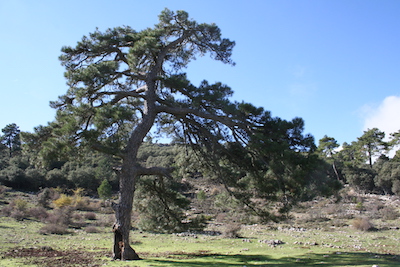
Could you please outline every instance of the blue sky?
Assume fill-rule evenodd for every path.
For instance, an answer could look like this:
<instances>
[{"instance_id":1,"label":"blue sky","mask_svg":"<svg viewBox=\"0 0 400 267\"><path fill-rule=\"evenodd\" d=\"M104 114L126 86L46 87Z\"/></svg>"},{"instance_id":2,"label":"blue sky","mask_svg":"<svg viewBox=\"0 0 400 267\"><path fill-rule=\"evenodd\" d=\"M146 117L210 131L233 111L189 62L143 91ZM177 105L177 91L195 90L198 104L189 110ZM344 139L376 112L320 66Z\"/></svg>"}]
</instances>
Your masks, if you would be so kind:
<instances>
[{"instance_id":1,"label":"blue sky","mask_svg":"<svg viewBox=\"0 0 400 267\"><path fill-rule=\"evenodd\" d=\"M289 119L300 117L304 118L307 133L314 135L317 142L325 135L333 137L340 143L354 141L368 128L377 127L388 134L400 130L400 1L394 0L323 0L290 0L242 0L162 1L82 0L58 1L0 0L0 88L2 95L0 99L0 129L11 123L16 123L22 131L33 131L33 127L46 124L54 119L55 111L49 107L49 101L55 100L67 90L63 74L64 70L58 60L62 46L74 44L97 27L101 30L126 24L137 30L153 26L157 21L158 14L166 7L172 10L184 10L198 22L215 23L221 28L223 36L237 42L232 56L236 63L234 67L213 61L207 56L191 63L187 72L194 85L205 79L211 82L219 81L230 86L235 92L233 100L243 100L271 111L273 116Z\"/></svg>"}]
</instances>

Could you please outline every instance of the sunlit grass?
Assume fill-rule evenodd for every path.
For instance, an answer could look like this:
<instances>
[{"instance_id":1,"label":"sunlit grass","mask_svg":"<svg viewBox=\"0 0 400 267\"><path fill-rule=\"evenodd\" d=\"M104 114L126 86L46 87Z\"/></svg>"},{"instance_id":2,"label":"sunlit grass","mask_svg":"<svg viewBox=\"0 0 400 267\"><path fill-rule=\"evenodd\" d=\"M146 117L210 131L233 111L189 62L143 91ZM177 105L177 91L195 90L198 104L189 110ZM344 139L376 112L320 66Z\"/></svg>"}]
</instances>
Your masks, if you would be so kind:
<instances>
[{"instance_id":1,"label":"sunlit grass","mask_svg":"<svg viewBox=\"0 0 400 267\"><path fill-rule=\"evenodd\" d=\"M197 237L188 237L166 234L155 234L135 231L131 233L132 246L143 259L133 262L111 261L112 236L111 229L100 227L101 233L88 233L81 229L72 229L71 234L61 235L40 235L39 230L44 224L34 220L24 220L19 222L11 218L0 217L0 252L3 253L12 249L39 247L47 246L61 251L78 250L84 253L93 253L101 266L253 266L370 266L374 265L385 266L400 266L400 250L398 246L400 239L400 230L390 229L367 232L357 231L350 227L317 229L313 230L290 229L290 226L272 230L263 226L244 226L240 232L241 238L232 239L198 234ZM0 266L36 266L34 265L20 265L27 263L30 259L1 257ZM285 244L273 246L263 241L280 240Z\"/></svg>"}]
</instances>

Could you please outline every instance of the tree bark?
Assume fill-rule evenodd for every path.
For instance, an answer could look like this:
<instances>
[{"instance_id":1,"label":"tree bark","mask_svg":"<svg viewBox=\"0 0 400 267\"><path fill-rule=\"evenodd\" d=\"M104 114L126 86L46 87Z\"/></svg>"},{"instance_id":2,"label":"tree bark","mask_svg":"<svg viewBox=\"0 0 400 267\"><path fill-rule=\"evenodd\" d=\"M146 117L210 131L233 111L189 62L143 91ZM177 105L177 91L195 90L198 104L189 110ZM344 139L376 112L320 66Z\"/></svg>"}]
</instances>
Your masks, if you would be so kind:
<instances>
[{"instance_id":1,"label":"tree bark","mask_svg":"<svg viewBox=\"0 0 400 267\"><path fill-rule=\"evenodd\" d=\"M114 207L116 217L116 221L113 227L114 236L113 257L115 259L128 260L137 260L141 258L138 255L130 245L129 235L131 228L131 218L136 179L146 173L142 173L143 169L137 161L137 157L138 151L145 137L148 133L153 125L157 114L155 105L156 99L155 90L156 86L154 78L149 78L146 83L148 88L144 104L143 116L141 121L132 132L125 150L120 176L119 200L119 204L115 204ZM156 77L154 73L152 77Z\"/></svg>"},{"instance_id":2,"label":"tree bark","mask_svg":"<svg viewBox=\"0 0 400 267\"><path fill-rule=\"evenodd\" d=\"M119 204L114 204L114 208L115 212L116 220L115 224L113 226L114 238L113 255L113 259L128 260L136 260L141 259L130 245L131 216L132 212L134 191L135 187L135 181L137 176L134 172L130 173L123 165L120 176L120 197ZM125 166L128 164L124 164Z\"/></svg>"},{"instance_id":3,"label":"tree bark","mask_svg":"<svg viewBox=\"0 0 400 267\"><path fill-rule=\"evenodd\" d=\"M340 181L340 177L336 167L335 161L334 160L332 166L336 176L337 180Z\"/></svg>"}]
</instances>

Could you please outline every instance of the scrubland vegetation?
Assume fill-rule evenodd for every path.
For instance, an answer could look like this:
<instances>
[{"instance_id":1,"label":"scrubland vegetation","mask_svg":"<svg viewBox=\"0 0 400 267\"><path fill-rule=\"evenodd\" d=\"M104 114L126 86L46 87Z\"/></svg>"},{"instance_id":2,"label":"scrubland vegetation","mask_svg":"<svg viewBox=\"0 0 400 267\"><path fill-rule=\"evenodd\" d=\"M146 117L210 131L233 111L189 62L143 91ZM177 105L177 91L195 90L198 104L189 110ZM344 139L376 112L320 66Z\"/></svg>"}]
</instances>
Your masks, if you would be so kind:
<instances>
[{"instance_id":1,"label":"scrubland vegetation","mask_svg":"<svg viewBox=\"0 0 400 267\"><path fill-rule=\"evenodd\" d=\"M287 120L272 116L270 112L246 102L233 102L228 98L234 93L229 87L219 82L212 84L204 80L197 87L190 82L184 70L191 61L206 54L223 63L234 65L231 56L235 42L221 36L221 31L215 24L197 23L184 11L175 12L164 9L157 24L140 32L126 26L90 33L74 46L62 47L61 63L65 68L68 91L50 104L57 111L55 120L46 126L35 127L33 132L21 132L16 124L5 125L0 141L0 232L3 240L1 266L28 264L35 266L127 266L126 260L138 260L131 266L299 266L316 265L339 266L398 266L400 172L399 133L390 133L390 138L376 128L367 131L356 141L339 145L333 137L324 136L316 145L313 135L303 132L305 123L301 117ZM159 138L167 138L169 144L158 144Z\"/></svg>"},{"instance_id":2,"label":"scrubland vegetation","mask_svg":"<svg viewBox=\"0 0 400 267\"><path fill-rule=\"evenodd\" d=\"M131 242L143 260L130 263L110 260L112 255L110 240L112 238L111 227L115 219L112 210L104 200L80 195L78 190L65 195L55 189L45 189L35 194L17 191L1 186L1 199L0 235L2 240L0 266L211 266L349 266L398 266L400 262L398 243L400 239L399 223L400 197L358 193L350 187L343 188L336 196L316 199L300 203L291 213L287 220L279 223L255 224L244 224L232 221L233 215L226 211L219 210L216 214L207 213L207 224L204 229L170 233L157 233L153 231L143 231L138 228L139 215L136 211L132 217L133 225ZM212 194L220 189L205 192L205 196L192 203L191 213L202 213L213 209L212 205L220 205ZM52 192L48 196L47 202L43 202L43 194L46 190ZM206 201L215 203L207 206Z\"/></svg>"},{"instance_id":3,"label":"scrubland vegetation","mask_svg":"<svg viewBox=\"0 0 400 267\"><path fill-rule=\"evenodd\" d=\"M400 262L397 244L400 239L399 223L400 199L394 192L385 193L379 182L380 166L396 166L396 158L384 161L382 155L370 168L366 164L363 168L376 172L370 188L362 186L365 182L363 174L347 176L348 169L364 164L353 161L340 161L344 154L339 152L327 158L322 141L315 153L322 164L305 185L296 204L275 222L265 222L229 192L214 173L206 168L193 156L191 151L177 144L164 145L145 143L139 154L144 165L175 166L174 179L166 179L161 190L156 177L144 177L137 182L132 219L132 233L131 242L143 260L136 263L132 266L207 266L213 264L219 266L312 266L320 263L329 266L397 266ZM111 228L116 219L110 203L118 198L117 161L93 152L66 162L53 162L51 168L34 167L29 159L35 158L21 147L11 155L3 153L0 176L4 184L0 188L1 231L2 241L0 266L14 266L22 264L38 266L127 266L119 261L111 261L112 253L110 244L112 239ZM397 178L393 171L391 176L387 176L386 181L394 184ZM279 208L279 202L271 206L271 210ZM331 167L335 163L336 173Z\"/></svg>"},{"instance_id":4,"label":"scrubland vegetation","mask_svg":"<svg viewBox=\"0 0 400 267\"><path fill-rule=\"evenodd\" d=\"M220 266L312 266L320 263L329 266L373 266L397 266L400 262L397 244L400 239L399 222L400 198L394 194L385 194L378 184L367 190L346 177L346 165L336 161L336 167L341 176L339 184L330 164L333 158L319 154L326 167L326 176L317 176L328 183L321 184L319 178L310 179L296 205L276 222L264 222L255 214L250 212L239 199L234 198L211 172L203 168L201 163L186 156L192 152L177 145L164 145L148 143L141 148L140 157L144 164L174 165L177 179L165 180L164 191L160 191L153 177L145 177L137 183L132 219L132 233L131 242L143 260L136 263L132 266L207 266L213 264ZM2 241L0 266L14 266L24 264L36 266L127 266L119 261L110 261L112 254L110 243L112 238L111 227L116 219L110 203L118 197L116 171L112 169L115 162L100 155L90 153L74 161L65 162L52 169L37 168L29 163L29 153L16 150L10 158L7 152L3 154L1 176L5 185L0 186L1 231ZM12 169L19 169L14 177L7 173ZM374 165L372 170L381 164L382 156ZM77 179L72 176L88 172ZM33 170L41 174L32 177ZM167 203L167 211L162 203ZM334 158L340 158L340 152ZM390 160L392 166L396 161Z\"/></svg>"}]
</instances>

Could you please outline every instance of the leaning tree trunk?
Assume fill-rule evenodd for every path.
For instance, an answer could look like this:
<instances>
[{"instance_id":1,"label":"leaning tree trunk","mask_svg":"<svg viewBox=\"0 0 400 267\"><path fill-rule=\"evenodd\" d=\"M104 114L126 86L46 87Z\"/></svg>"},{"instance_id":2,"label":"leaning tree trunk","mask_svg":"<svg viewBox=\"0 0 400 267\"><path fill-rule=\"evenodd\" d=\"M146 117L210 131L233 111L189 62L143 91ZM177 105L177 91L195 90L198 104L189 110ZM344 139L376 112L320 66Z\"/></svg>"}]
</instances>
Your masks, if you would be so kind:
<instances>
[{"instance_id":1,"label":"leaning tree trunk","mask_svg":"<svg viewBox=\"0 0 400 267\"><path fill-rule=\"evenodd\" d=\"M136 260L141 259L130 245L131 218L133 203L133 199L135 186L135 182L137 175L132 169L128 170L134 166L125 163L122 168L120 176L120 195L119 204L114 204L113 207L115 211L116 221L113 226L114 238L113 255L113 259L130 260Z\"/></svg>"},{"instance_id":2,"label":"leaning tree trunk","mask_svg":"<svg viewBox=\"0 0 400 267\"><path fill-rule=\"evenodd\" d=\"M154 123L156 116L156 109L155 104L156 100L155 89L155 85L154 81L150 80L147 83L148 90L146 94L147 98L144 102L144 112L141 123L139 123L132 133L125 151L120 177L120 189L119 204L115 204L114 208L116 216L116 222L113 227L114 235L114 259L129 260L135 260L140 259L139 257L129 244L129 235L131 227L131 216L133 204L133 199L136 179L142 174L140 171L140 166L137 162L137 155L139 148L142 143L144 138L150 130Z\"/></svg>"}]
</instances>

